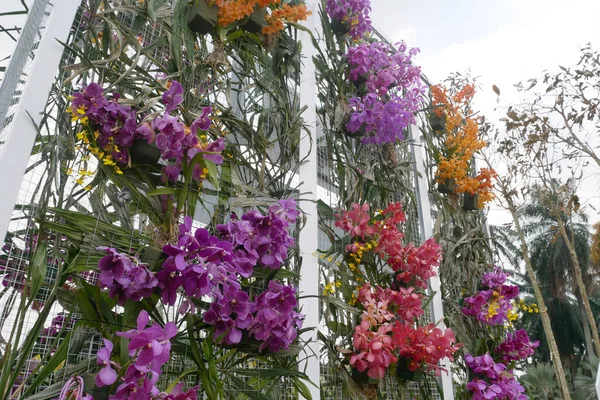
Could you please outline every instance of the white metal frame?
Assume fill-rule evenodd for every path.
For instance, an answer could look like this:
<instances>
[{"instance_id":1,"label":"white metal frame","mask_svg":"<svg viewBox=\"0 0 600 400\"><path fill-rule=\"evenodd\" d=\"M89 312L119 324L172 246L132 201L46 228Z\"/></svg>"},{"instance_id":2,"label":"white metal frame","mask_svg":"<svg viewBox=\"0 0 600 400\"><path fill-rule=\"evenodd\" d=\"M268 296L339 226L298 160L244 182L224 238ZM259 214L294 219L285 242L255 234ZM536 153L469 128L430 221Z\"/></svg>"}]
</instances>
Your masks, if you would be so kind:
<instances>
[{"instance_id":1,"label":"white metal frame","mask_svg":"<svg viewBox=\"0 0 600 400\"><path fill-rule=\"evenodd\" d=\"M30 156L37 134L37 126L40 122L64 49L58 41L66 42L76 13L81 0L56 0L32 62L31 68L11 124L8 129L0 156L0 175L3 179L0 200L0 238L5 238Z\"/></svg>"},{"instance_id":2,"label":"white metal frame","mask_svg":"<svg viewBox=\"0 0 600 400\"><path fill-rule=\"evenodd\" d=\"M300 139L300 160L303 162L299 169L299 178L302 185L302 191L312 193L312 201L302 202L301 207L306 214L306 222L299 235L300 254L302 258L301 275L299 287L302 311L306 315L304 323L305 327L314 327L314 329L303 334L302 339L304 346L304 359L300 369L304 370L314 385L308 386L313 400L320 399L320 364L318 335L319 317L319 266L317 253L318 245L318 226L317 201L318 192L317 169L317 125L316 102L317 91L316 80L316 72L313 58L315 51L311 35L304 31L300 31L304 59L303 70L300 86L300 100L302 105L307 107L303 115L308 131L308 135ZM313 12L304 24L309 32L315 32L315 20L318 14L315 0L306 0L307 8Z\"/></svg>"},{"instance_id":3,"label":"white metal frame","mask_svg":"<svg viewBox=\"0 0 600 400\"><path fill-rule=\"evenodd\" d=\"M409 126L409 137L412 141L410 146L413 157L414 167L414 177L420 226L423 239L429 238L433 236L433 222L431 218L431 207L428 196L428 183L426 179L426 174L424 160L421 147L423 142L421 135L413 133L418 131L418 126ZM432 319L441 329L445 329L442 300L441 295L441 286L439 277L436 276L429 279L429 288L434 295L430 305ZM448 371L448 373L442 373L440 377L444 400L454 400L450 361L446 358L440 361L440 366Z\"/></svg>"}]
</instances>

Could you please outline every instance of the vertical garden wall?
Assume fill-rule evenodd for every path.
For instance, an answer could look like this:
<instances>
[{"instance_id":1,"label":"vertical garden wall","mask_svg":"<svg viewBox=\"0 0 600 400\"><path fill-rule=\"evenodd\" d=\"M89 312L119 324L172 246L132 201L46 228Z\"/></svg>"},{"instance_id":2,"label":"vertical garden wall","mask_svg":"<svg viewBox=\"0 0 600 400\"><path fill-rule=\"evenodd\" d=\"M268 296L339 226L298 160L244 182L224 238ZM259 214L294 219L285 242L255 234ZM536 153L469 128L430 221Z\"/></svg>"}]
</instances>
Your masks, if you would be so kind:
<instances>
[{"instance_id":1,"label":"vertical garden wall","mask_svg":"<svg viewBox=\"0 0 600 400\"><path fill-rule=\"evenodd\" d=\"M32 143L22 161L25 174L11 177L18 185L7 221L7 232L0 258L1 398L62 399L85 393L95 398L293 399L298 398L453 398L448 359L459 349L452 331L444 327L437 269L442 260L441 248L433 238L428 185L420 148L413 147L420 137L419 126L431 131L426 111L432 109L417 61L419 50L388 42L370 27L368 3L344 1L302 4L294 1L117 1L89 0L70 6L76 17L59 42L51 41L58 58L47 79L49 95L37 112L16 101L2 124L1 137L19 141L14 129L27 131ZM0 167L13 147L5 138L0 146ZM27 110L34 120L11 120L14 111ZM48 20L55 17L60 2L49 3ZM21 89L30 94L29 74L23 73Z\"/></svg>"}]
</instances>

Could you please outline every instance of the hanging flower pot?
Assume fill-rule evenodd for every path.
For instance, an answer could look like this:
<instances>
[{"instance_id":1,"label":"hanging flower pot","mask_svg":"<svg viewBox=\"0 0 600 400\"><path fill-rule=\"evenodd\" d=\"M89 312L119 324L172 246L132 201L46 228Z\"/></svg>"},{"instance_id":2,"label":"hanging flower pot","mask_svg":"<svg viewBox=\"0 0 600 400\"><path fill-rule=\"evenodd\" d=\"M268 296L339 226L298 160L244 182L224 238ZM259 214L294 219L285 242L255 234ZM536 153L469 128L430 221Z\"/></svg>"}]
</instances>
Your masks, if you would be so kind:
<instances>
[{"instance_id":1,"label":"hanging flower pot","mask_svg":"<svg viewBox=\"0 0 600 400\"><path fill-rule=\"evenodd\" d=\"M142 164L153 165L157 164L161 156L161 152L159 148L153 145L142 139L137 139L129 150L131 158L131 161L137 164Z\"/></svg>"},{"instance_id":2,"label":"hanging flower pot","mask_svg":"<svg viewBox=\"0 0 600 400\"><path fill-rule=\"evenodd\" d=\"M344 22L334 17L331 21L331 28L334 33L339 36L342 36L348 33L350 29Z\"/></svg>"},{"instance_id":3,"label":"hanging flower pot","mask_svg":"<svg viewBox=\"0 0 600 400\"><path fill-rule=\"evenodd\" d=\"M471 194L467 192L468 193L464 193L463 198L463 210L466 211L474 211L478 210L478 194Z\"/></svg>"},{"instance_id":4,"label":"hanging flower pot","mask_svg":"<svg viewBox=\"0 0 600 400\"><path fill-rule=\"evenodd\" d=\"M263 27L267 25L266 19L267 13L266 8L258 8L253 12L241 26L245 31L252 33L259 33Z\"/></svg>"},{"instance_id":5,"label":"hanging flower pot","mask_svg":"<svg viewBox=\"0 0 600 400\"><path fill-rule=\"evenodd\" d=\"M354 84L357 88L361 86L366 83L368 79L368 75L366 74L360 74L357 79L358 80L353 81Z\"/></svg>"},{"instance_id":6,"label":"hanging flower pot","mask_svg":"<svg viewBox=\"0 0 600 400\"><path fill-rule=\"evenodd\" d=\"M445 129L446 120L446 116L447 115L443 114L439 116L434 112L433 112L429 114L429 119L430 125L433 131L441 131Z\"/></svg>"},{"instance_id":7,"label":"hanging flower pot","mask_svg":"<svg viewBox=\"0 0 600 400\"><path fill-rule=\"evenodd\" d=\"M396 366L396 375L399 381L418 381L421 375L420 371L410 371L408 367L409 363L408 359L404 357L399 357Z\"/></svg>"},{"instance_id":8,"label":"hanging flower pot","mask_svg":"<svg viewBox=\"0 0 600 400\"><path fill-rule=\"evenodd\" d=\"M194 32L201 34L206 34L211 32L216 25L218 12L219 8L212 0L194 0L188 19L188 27Z\"/></svg>"},{"instance_id":9,"label":"hanging flower pot","mask_svg":"<svg viewBox=\"0 0 600 400\"><path fill-rule=\"evenodd\" d=\"M358 138L363 137L367 134L365 124L362 124L360 128L357 131L353 132L349 131L347 127L345 128L345 132L347 136L354 138ZM346 123L345 127L347 125Z\"/></svg>"},{"instance_id":10,"label":"hanging flower pot","mask_svg":"<svg viewBox=\"0 0 600 400\"><path fill-rule=\"evenodd\" d=\"M456 183L455 183L454 179L445 179L440 182L438 180L438 191L443 194L448 194L453 193L456 187Z\"/></svg>"}]
</instances>

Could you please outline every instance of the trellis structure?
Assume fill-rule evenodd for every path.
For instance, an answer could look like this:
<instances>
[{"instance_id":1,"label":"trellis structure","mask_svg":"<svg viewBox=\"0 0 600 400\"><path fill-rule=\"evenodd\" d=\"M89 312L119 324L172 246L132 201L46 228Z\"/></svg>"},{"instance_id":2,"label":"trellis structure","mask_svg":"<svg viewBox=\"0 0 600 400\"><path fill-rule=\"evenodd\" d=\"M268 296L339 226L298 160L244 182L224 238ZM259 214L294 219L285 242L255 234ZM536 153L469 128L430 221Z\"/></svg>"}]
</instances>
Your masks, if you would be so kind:
<instances>
[{"instance_id":1,"label":"trellis structure","mask_svg":"<svg viewBox=\"0 0 600 400\"><path fill-rule=\"evenodd\" d=\"M70 91L72 87L61 73L55 81L61 58L64 66L76 62L71 56L64 55L62 43L73 44L82 25L78 0L36 0L13 59L0 89L0 176L4 176L3 195L0 199L0 236L4 237L6 232L22 232L26 236L34 213L21 204L25 201L35 202L37 194L32 192L31 188L35 180L42 181L44 175L53 173L59 175L59 171L44 171L36 168L39 157L31 154L39 129L45 124L48 129L60 130L60 117L56 121L57 126L48 127L48 114L59 115L64 109L47 110L48 96L52 89ZM300 105L307 108L302 114L306 133L300 137L297 171L291 178L300 183L301 207L308 218L299 234L299 244L302 267L299 283L302 309L306 316L305 327L323 327L319 302L320 288L325 280L323 263L319 263L318 251L328 242L319 231L318 199L332 207L340 206L336 193L336 187L327 158L319 155L324 143L319 140L328 134L317 112L323 105L318 98L317 72L312 59L316 54L312 36L307 32L318 32L317 22L319 14L316 0L308 0L307 4L313 12L305 24L308 31L300 31L297 40L301 41L304 63L302 74L297 81ZM428 194L420 149L414 142L407 146L401 146L392 150L414 171L405 175L406 187L414 191L415 201L407 211L412 218L412 240L418 242L432 234ZM326 357L322 354L316 329L303 333L300 370L305 372L314 384L308 386L313 399L324 398L338 399L341 392L337 389L320 387L334 377L329 372ZM242 78L236 81L236 60L230 77L232 84L228 94L233 113L246 118L243 110L245 85ZM438 279L432 278L429 289L436 293L431 304L430 318L437 322L443 319ZM76 348L81 354L92 355L101 345L98 336L92 335ZM62 379L68 373L83 372L93 365L83 357L73 361L72 367L62 370ZM156 43L161 33L154 30L148 22L141 33L141 42ZM152 48L152 56L145 59L149 66L168 55L168 48L157 45ZM451 377L443 374L441 381L445 399L453 399ZM205 199L208 210L218 213L221 200L218 193ZM393 382L386 381L384 391L389 399L397 398L397 388ZM185 369L186 361L178 358L169 367L175 374ZM394 198L410 203L411 196L398 192ZM294 398L284 384L279 398ZM143 230L143 220L135 222L133 230ZM205 223L206 214L195 214L198 222ZM10 315L3 315L1 327L5 322L10 325ZM236 145L246 148L251 144L238 140ZM383 155L373 150L372 161ZM48 348L34 350L39 353L52 351ZM62 382L59 372L55 378L57 384ZM71 315L69 321L75 321L78 315ZM263 99L263 106L267 107L269 99ZM130 23L132 28L136 22L132 16ZM6 305L6 300L0 299L0 305ZM58 308L53 310L53 316L60 312ZM246 157L253 157L252 152L246 152ZM125 193L112 193L117 197ZM195 77L183 77L193 81Z\"/></svg>"}]
</instances>

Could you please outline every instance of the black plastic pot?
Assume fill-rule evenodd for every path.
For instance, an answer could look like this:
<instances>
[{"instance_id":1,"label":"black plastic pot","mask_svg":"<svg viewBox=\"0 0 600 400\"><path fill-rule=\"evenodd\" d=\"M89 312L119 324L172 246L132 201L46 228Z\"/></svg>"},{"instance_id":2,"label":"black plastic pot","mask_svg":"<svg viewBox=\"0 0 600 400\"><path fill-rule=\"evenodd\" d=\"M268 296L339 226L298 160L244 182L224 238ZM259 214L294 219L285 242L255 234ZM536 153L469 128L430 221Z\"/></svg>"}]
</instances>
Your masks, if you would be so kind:
<instances>
[{"instance_id":1,"label":"black plastic pot","mask_svg":"<svg viewBox=\"0 0 600 400\"><path fill-rule=\"evenodd\" d=\"M474 211L478 210L478 194L476 194L464 193L463 198L463 210L466 211Z\"/></svg>"},{"instance_id":2,"label":"black plastic pot","mask_svg":"<svg viewBox=\"0 0 600 400\"><path fill-rule=\"evenodd\" d=\"M369 77L362 74L358 76L357 80L353 81L354 85L357 87L359 87L366 83Z\"/></svg>"},{"instance_id":3,"label":"black plastic pot","mask_svg":"<svg viewBox=\"0 0 600 400\"><path fill-rule=\"evenodd\" d=\"M331 28L334 33L339 36L342 36L348 33L350 29L349 28L344 22L334 18L334 19L331 20Z\"/></svg>"},{"instance_id":4,"label":"black plastic pot","mask_svg":"<svg viewBox=\"0 0 600 400\"><path fill-rule=\"evenodd\" d=\"M248 32L253 33L259 33L263 27L267 25L266 19L267 13L266 8L259 8L254 11L248 18L246 22L242 24L242 28Z\"/></svg>"},{"instance_id":5,"label":"black plastic pot","mask_svg":"<svg viewBox=\"0 0 600 400\"><path fill-rule=\"evenodd\" d=\"M446 121L446 117L443 113L442 116L439 116L435 113L430 113L429 117L430 125L433 131L441 131L445 129Z\"/></svg>"},{"instance_id":6,"label":"black plastic pot","mask_svg":"<svg viewBox=\"0 0 600 400\"><path fill-rule=\"evenodd\" d=\"M212 32L217 22L218 6L212 2L209 4L208 0L195 0L188 16L188 27L194 32L201 34L206 34Z\"/></svg>"},{"instance_id":7,"label":"black plastic pot","mask_svg":"<svg viewBox=\"0 0 600 400\"><path fill-rule=\"evenodd\" d=\"M160 158L161 152L159 148L153 145L142 139L137 139L129 150L132 162L139 164L153 165L157 164Z\"/></svg>"},{"instance_id":8,"label":"black plastic pot","mask_svg":"<svg viewBox=\"0 0 600 400\"><path fill-rule=\"evenodd\" d=\"M438 183L438 191L443 194L448 194L453 193L456 187L456 185L454 179L446 179L442 181L444 182Z\"/></svg>"},{"instance_id":9,"label":"black plastic pot","mask_svg":"<svg viewBox=\"0 0 600 400\"><path fill-rule=\"evenodd\" d=\"M418 381L421 375L420 371L410 371L408 367L409 363L408 359L403 357L399 357L396 366L396 375L399 381Z\"/></svg>"},{"instance_id":10,"label":"black plastic pot","mask_svg":"<svg viewBox=\"0 0 600 400\"><path fill-rule=\"evenodd\" d=\"M366 129L364 124L355 132L351 132L346 129L346 135L353 138L357 138L364 137L366 134Z\"/></svg>"}]
</instances>

